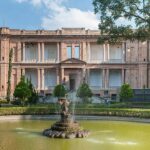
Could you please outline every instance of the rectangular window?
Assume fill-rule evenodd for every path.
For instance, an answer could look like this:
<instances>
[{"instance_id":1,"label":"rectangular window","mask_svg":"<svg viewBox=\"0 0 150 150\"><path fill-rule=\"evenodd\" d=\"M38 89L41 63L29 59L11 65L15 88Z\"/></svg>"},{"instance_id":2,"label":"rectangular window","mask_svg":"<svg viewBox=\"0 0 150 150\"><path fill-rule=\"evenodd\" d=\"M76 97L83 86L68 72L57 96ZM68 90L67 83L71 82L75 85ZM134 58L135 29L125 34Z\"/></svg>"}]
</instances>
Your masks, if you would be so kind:
<instances>
[{"instance_id":1,"label":"rectangular window","mask_svg":"<svg viewBox=\"0 0 150 150\"><path fill-rule=\"evenodd\" d=\"M67 58L71 58L72 56L72 47L71 46L67 46Z\"/></svg>"},{"instance_id":2,"label":"rectangular window","mask_svg":"<svg viewBox=\"0 0 150 150\"><path fill-rule=\"evenodd\" d=\"M79 60L80 56L80 47L79 46L75 46L75 58L78 58Z\"/></svg>"}]
</instances>

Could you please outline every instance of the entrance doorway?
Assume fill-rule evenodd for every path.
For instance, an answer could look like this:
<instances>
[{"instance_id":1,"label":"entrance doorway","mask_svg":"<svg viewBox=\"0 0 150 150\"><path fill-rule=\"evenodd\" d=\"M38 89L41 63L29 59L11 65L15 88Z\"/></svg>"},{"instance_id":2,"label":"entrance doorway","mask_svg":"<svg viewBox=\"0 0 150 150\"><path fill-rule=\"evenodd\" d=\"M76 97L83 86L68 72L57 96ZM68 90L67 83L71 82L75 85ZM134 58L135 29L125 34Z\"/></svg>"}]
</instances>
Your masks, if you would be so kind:
<instances>
[{"instance_id":1,"label":"entrance doorway","mask_svg":"<svg viewBox=\"0 0 150 150\"><path fill-rule=\"evenodd\" d=\"M75 90L76 88L76 74L70 74L69 77L69 82L70 90Z\"/></svg>"}]
</instances>

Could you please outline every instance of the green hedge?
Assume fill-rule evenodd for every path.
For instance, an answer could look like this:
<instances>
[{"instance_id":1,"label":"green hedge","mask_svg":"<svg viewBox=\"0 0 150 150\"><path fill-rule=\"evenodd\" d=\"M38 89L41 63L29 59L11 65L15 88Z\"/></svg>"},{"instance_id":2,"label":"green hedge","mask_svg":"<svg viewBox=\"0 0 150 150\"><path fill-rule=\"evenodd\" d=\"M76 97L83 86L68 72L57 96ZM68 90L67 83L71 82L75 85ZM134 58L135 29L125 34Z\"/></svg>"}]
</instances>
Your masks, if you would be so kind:
<instances>
[{"instance_id":1,"label":"green hedge","mask_svg":"<svg viewBox=\"0 0 150 150\"><path fill-rule=\"evenodd\" d=\"M1 117L3 115L44 115L53 114L57 111L54 109L50 109L47 107L1 107L0 109L0 113Z\"/></svg>"},{"instance_id":2,"label":"green hedge","mask_svg":"<svg viewBox=\"0 0 150 150\"><path fill-rule=\"evenodd\" d=\"M75 114L80 115L91 115L108 116L112 116L129 117L133 117L146 118L150 118L150 109L134 109L116 108L83 108L76 108L75 110ZM0 113L1 117L3 115L44 115L57 114L58 112L58 110L54 108L44 107L9 107L3 108L4 107L0 108Z\"/></svg>"}]
</instances>

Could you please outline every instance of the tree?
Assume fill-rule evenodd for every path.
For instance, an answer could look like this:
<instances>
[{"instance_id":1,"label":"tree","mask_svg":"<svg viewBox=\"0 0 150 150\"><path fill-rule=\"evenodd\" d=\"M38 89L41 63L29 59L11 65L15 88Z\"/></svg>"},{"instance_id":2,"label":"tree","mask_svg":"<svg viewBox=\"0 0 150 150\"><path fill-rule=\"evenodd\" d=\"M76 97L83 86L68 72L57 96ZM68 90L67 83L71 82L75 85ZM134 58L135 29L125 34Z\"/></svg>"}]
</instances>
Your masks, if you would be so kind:
<instances>
[{"instance_id":1,"label":"tree","mask_svg":"<svg viewBox=\"0 0 150 150\"><path fill-rule=\"evenodd\" d=\"M121 102L122 101L126 101L133 97L133 91L130 86L129 84L124 84L121 86L120 95L119 93L120 97Z\"/></svg>"},{"instance_id":2,"label":"tree","mask_svg":"<svg viewBox=\"0 0 150 150\"><path fill-rule=\"evenodd\" d=\"M88 98L92 97L92 92L88 85L89 84L83 83L82 83L78 89L77 92L77 97L79 97L84 101L82 102L87 102L88 100Z\"/></svg>"},{"instance_id":3,"label":"tree","mask_svg":"<svg viewBox=\"0 0 150 150\"><path fill-rule=\"evenodd\" d=\"M30 104L36 104L38 99L38 94L35 89L32 83L31 84L31 80L28 81L27 79L27 83L29 88L31 92L31 96L29 97L27 102Z\"/></svg>"},{"instance_id":4,"label":"tree","mask_svg":"<svg viewBox=\"0 0 150 150\"><path fill-rule=\"evenodd\" d=\"M13 97L19 98L21 101L24 106L29 97L31 97L31 90L29 88L28 84L25 80L25 78L26 77L22 76L20 82L17 84L13 95L15 96Z\"/></svg>"},{"instance_id":5,"label":"tree","mask_svg":"<svg viewBox=\"0 0 150 150\"><path fill-rule=\"evenodd\" d=\"M7 94L6 98L8 102L10 101L11 89L11 79L12 65L12 61L13 53L13 49L10 49L9 54L9 61L8 72L8 76L7 89Z\"/></svg>"},{"instance_id":6,"label":"tree","mask_svg":"<svg viewBox=\"0 0 150 150\"><path fill-rule=\"evenodd\" d=\"M114 43L119 42L123 40L133 40L135 39L143 41L144 40L149 40L150 38L150 0L93 0L93 2L95 13L100 15L100 21L99 28L101 32L101 36L100 36L98 41L99 43L103 43L106 41L110 43ZM120 19L124 19L124 24L119 25L118 22ZM134 29L136 29L137 30L133 30L133 26L132 27L131 22L134 22L135 26ZM125 26L126 21L130 21L130 23L126 25Z\"/></svg>"},{"instance_id":7,"label":"tree","mask_svg":"<svg viewBox=\"0 0 150 150\"><path fill-rule=\"evenodd\" d=\"M62 84L59 84L55 86L53 93L54 96L60 98L61 97L65 97L65 96L67 92L65 88Z\"/></svg>"}]
</instances>

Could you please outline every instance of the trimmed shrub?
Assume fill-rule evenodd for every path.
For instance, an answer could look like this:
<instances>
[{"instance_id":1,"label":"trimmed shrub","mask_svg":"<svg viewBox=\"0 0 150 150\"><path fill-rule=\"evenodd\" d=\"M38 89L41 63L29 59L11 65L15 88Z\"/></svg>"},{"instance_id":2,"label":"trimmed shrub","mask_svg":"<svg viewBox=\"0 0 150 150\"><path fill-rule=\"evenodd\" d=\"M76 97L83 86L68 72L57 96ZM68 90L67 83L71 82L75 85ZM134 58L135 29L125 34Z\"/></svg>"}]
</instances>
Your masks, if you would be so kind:
<instances>
[{"instance_id":1,"label":"trimmed shrub","mask_svg":"<svg viewBox=\"0 0 150 150\"><path fill-rule=\"evenodd\" d=\"M133 97L133 91L130 86L130 85L125 83L125 84L122 85L120 91L120 95L119 93L120 97L120 100L123 101L127 101L131 98Z\"/></svg>"},{"instance_id":2,"label":"trimmed shrub","mask_svg":"<svg viewBox=\"0 0 150 150\"><path fill-rule=\"evenodd\" d=\"M89 98L92 97L92 92L88 85L89 84L84 83L82 84L81 84L77 91L77 97L80 97L83 101L85 103L89 102Z\"/></svg>"},{"instance_id":3,"label":"trimmed shrub","mask_svg":"<svg viewBox=\"0 0 150 150\"><path fill-rule=\"evenodd\" d=\"M62 84L58 84L60 85L56 85L54 89L53 94L54 96L60 98L61 97L65 97L65 96L67 92L65 88Z\"/></svg>"}]
</instances>

